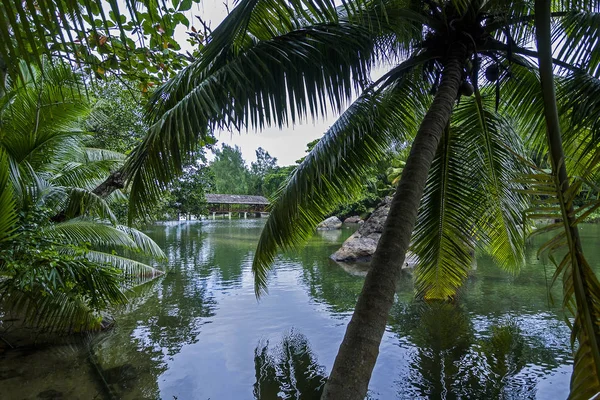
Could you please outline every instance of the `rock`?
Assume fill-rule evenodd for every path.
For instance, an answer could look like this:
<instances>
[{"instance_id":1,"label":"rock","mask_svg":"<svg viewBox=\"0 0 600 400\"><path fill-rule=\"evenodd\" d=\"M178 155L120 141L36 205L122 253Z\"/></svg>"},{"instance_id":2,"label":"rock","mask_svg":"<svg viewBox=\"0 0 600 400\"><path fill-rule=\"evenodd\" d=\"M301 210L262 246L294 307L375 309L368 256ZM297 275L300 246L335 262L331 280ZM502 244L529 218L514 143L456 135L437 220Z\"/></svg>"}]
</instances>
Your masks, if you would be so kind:
<instances>
[{"instance_id":1,"label":"rock","mask_svg":"<svg viewBox=\"0 0 600 400\"><path fill-rule=\"evenodd\" d=\"M359 229L346 240L338 251L331 255L331 258L338 263L369 263L375 251L383 230L384 225L388 215L392 197L386 197L377 207L368 219L364 223L360 225ZM406 258L404 268L413 268L416 263L416 255L409 253Z\"/></svg>"},{"instance_id":2,"label":"rock","mask_svg":"<svg viewBox=\"0 0 600 400\"><path fill-rule=\"evenodd\" d=\"M353 234L343 243L342 247L330 257L335 261L347 262L350 261L360 261L365 262L370 260L376 249L379 238L381 234L374 233L368 236L362 236L359 231L358 231Z\"/></svg>"},{"instance_id":3,"label":"rock","mask_svg":"<svg viewBox=\"0 0 600 400\"><path fill-rule=\"evenodd\" d=\"M360 216L355 215L357 216L352 216L347 218L342 222L345 224L355 224L360 222L361 220Z\"/></svg>"},{"instance_id":4,"label":"rock","mask_svg":"<svg viewBox=\"0 0 600 400\"><path fill-rule=\"evenodd\" d=\"M317 227L317 230L324 230L341 229L342 225L342 224L341 220L337 217L333 216L333 217L328 218L320 223Z\"/></svg>"}]
</instances>

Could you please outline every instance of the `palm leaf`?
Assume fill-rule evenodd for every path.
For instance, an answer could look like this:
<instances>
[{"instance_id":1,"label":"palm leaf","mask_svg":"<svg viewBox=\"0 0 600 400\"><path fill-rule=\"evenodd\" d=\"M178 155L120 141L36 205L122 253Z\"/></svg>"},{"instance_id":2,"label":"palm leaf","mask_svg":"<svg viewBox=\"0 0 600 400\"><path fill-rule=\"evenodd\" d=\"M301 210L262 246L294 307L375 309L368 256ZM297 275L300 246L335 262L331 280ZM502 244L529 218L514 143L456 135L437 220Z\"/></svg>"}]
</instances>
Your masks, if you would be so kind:
<instances>
[{"instance_id":1,"label":"palm leaf","mask_svg":"<svg viewBox=\"0 0 600 400\"><path fill-rule=\"evenodd\" d=\"M8 158L7 154L0 148L0 242L5 240L10 237L17 219L17 213L15 207L15 202L13 196L13 191L9 179L10 176Z\"/></svg>"},{"instance_id":2,"label":"palm leaf","mask_svg":"<svg viewBox=\"0 0 600 400\"><path fill-rule=\"evenodd\" d=\"M341 110L350 100L355 90L368 82L369 71L377 59L388 59L407 50L420 34L422 28L411 18L403 18L410 10L390 2L375 2L365 9L348 5L331 11L328 2L299 8L304 2L279 3L248 0L242 2L213 34L201 57L156 91L150 101L147 116L153 124L144 142L133 152L124 169L131 185L130 219L147 211L144 204L159 197L167 182L179 174L190 153L208 141L207 127L250 128L260 129L268 125L286 126L309 116L314 118Z\"/></svg>"},{"instance_id":3,"label":"palm leaf","mask_svg":"<svg viewBox=\"0 0 600 400\"><path fill-rule=\"evenodd\" d=\"M471 266L475 246L474 237L475 217L483 213L485 209L480 209L484 195L472 182L473 177L472 172L476 170L473 161L479 157L476 151L477 147L473 144L468 143L458 130L447 128L438 149L437 155L432 164L422 200L412 240L411 250L417 255L418 261L415 270L415 287L418 296L422 296L427 299L447 299L453 297L457 289L465 279Z\"/></svg>"},{"instance_id":4,"label":"palm leaf","mask_svg":"<svg viewBox=\"0 0 600 400\"><path fill-rule=\"evenodd\" d=\"M272 203L269 218L262 232L253 263L256 294L260 294L265 288L269 269L278 250L297 247L313 234L315 226L340 203L346 201L359 191L366 175L371 172L370 166L383 157L393 144L407 141L414 135L424 111L422 106L430 101L419 87L412 86L409 77L380 92L366 92L343 113L289 178Z\"/></svg>"},{"instance_id":5,"label":"palm leaf","mask_svg":"<svg viewBox=\"0 0 600 400\"><path fill-rule=\"evenodd\" d=\"M139 231L133 228L122 226L114 226L103 224L96 220L91 220L80 217L56 224L44 228L44 232L50 237L60 238L63 242L78 245L89 243L91 246L126 249L136 251L152 257L162 259L167 258L159 246L146 235Z\"/></svg>"},{"instance_id":6,"label":"palm leaf","mask_svg":"<svg viewBox=\"0 0 600 400\"><path fill-rule=\"evenodd\" d=\"M477 88L474 98L464 102L464 106L459 106L455 111L454 123L464 130L478 132L478 143L480 147L482 164L478 167L483 173L481 177L482 186L486 194L485 209L480 220L478 231L483 246L492 256L497 264L510 271L514 271L524 263L524 233L521 228L522 214L527 205L526 198L516 190L515 178L525 170L521 159L527 158L525 146L513 122L494 110L495 97L490 87L481 92Z\"/></svg>"},{"instance_id":7,"label":"palm leaf","mask_svg":"<svg viewBox=\"0 0 600 400\"><path fill-rule=\"evenodd\" d=\"M450 127L446 131L432 165L419 212L411 247L418 259L414 275L417 295L430 299L447 299L453 297L466 278L474 262L475 247L480 247L491 254L499 265L512 271L524 263L524 242L521 227L523 211L526 205L524 195L515 192L514 178L521 168L516 153L524 156L524 147L510 122L494 111L494 95L482 96L478 91L476 96L462 100L453 113Z\"/></svg>"}]
</instances>

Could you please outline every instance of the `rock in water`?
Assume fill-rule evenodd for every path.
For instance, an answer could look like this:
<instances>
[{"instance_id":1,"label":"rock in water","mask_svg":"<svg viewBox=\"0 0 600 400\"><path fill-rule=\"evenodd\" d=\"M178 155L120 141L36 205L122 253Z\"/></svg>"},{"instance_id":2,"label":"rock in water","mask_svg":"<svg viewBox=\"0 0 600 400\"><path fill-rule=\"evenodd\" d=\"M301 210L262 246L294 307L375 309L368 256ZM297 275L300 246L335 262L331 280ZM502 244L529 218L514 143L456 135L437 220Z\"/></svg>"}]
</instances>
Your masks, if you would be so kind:
<instances>
[{"instance_id":1,"label":"rock in water","mask_svg":"<svg viewBox=\"0 0 600 400\"><path fill-rule=\"evenodd\" d=\"M317 230L324 230L341 229L342 225L342 224L341 220L337 217L333 216L333 217L328 218L320 223L317 227Z\"/></svg>"},{"instance_id":2,"label":"rock in water","mask_svg":"<svg viewBox=\"0 0 600 400\"><path fill-rule=\"evenodd\" d=\"M342 222L345 224L355 224L360 222L361 220L360 216L356 215L357 216L351 216L347 218Z\"/></svg>"},{"instance_id":3,"label":"rock in water","mask_svg":"<svg viewBox=\"0 0 600 400\"><path fill-rule=\"evenodd\" d=\"M384 225L388 215L392 198L387 196L378 206L368 219L360 226L358 230L345 241L340 249L330 256L336 262L352 263L359 262L364 263L370 261L375 251L383 230ZM406 258L405 263L405 268L410 268L414 267L416 260L415 256L409 253Z\"/></svg>"}]
</instances>

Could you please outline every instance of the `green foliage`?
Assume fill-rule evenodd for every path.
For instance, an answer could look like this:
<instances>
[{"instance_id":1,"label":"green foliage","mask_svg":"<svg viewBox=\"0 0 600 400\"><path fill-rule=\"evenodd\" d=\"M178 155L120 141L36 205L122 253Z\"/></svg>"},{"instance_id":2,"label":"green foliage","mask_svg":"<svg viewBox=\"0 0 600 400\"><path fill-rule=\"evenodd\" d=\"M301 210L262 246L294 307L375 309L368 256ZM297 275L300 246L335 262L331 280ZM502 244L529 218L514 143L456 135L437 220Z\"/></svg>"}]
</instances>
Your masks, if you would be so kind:
<instances>
[{"instance_id":1,"label":"green foliage","mask_svg":"<svg viewBox=\"0 0 600 400\"><path fill-rule=\"evenodd\" d=\"M297 166L295 164L290 166L276 167L266 174L262 183L263 191L264 196L270 199L276 196L277 192L287 180L293 172Z\"/></svg>"},{"instance_id":2,"label":"green foliage","mask_svg":"<svg viewBox=\"0 0 600 400\"><path fill-rule=\"evenodd\" d=\"M116 219L110 207L111 199L101 199L91 191L112 170L122 164L124 156L111 151L84 147L85 134L79 124L90 112L81 91L78 77L66 66L57 62L47 65L43 73L36 70L29 71L22 64L22 74L26 80L14 83L0 100L3 106L0 110L0 183L3 187L0 203L2 219L0 243L0 298L10 311L34 327L65 331L78 331L101 328L102 313L109 305L125 302L125 290L145 277L157 276L158 271L146 264L129 258L125 254L137 254L156 259L165 258L162 250L144 234L132 228L115 225Z\"/></svg>"},{"instance_id":3,"label":"green foliage","mask_svg":"<svg viewBox=\"0 0 600 400\"><path fill-rule=\"evenodd\" d=\"M138 1L128 0L120 2L106 0L80 0L76 1L58 0L17 1L3 1L0 10L0 56L5 72L15 79L21 73L17 64L22 59L32 66L41 67L44 56L60 57L77 66L87 74L101 79L110 74L123 76L136 82L136 90L146 93L151 86L170 77L188 63L190 55L182 54L181 47L174 37L176 29L189 29L192 45L197 46L204 40L184 14L197 0L174 1L170 2L149 0Z\"/></svg>"},{"instance_id":4,"label":"green foliage","mask_svg":"<svg viewBox=\"0 0 600 400\"><path fill-rule=\"evenodd\" d=\"M0 210L2 210L0 217L0 243L1 243L9 239L14 227L14 225L17 219L17 214L15 207L12 188L9 182L9 170L8 157L4 150L0 148Z\"/></svg>"},{"instance_id":5,"label":"green foliage","mask_svg":"<svg viewBox=\"0 0 600 400\"><path fill-rule=\"evenodd\" d=\"M249 194L256 195L265 195L273 192L267 192L265 186L265 177L277 170L277 159L273 157L261 147L257 147L259 148L255 151L257 160L256 162L252 162L250 167L249 184Z\"/></svg>"},{"instance_id":6,"label":"green foliage","mask_svg":"<svg viewBox=\"0 0 600 400\"><path fill-rule=\"evenodd\" d=\"M131 90L115 79L109 79L98 83L90 89L91 112L86 122L86 129L94 136L87 142L90 147L106 149L125 154L130 153L135 146L139 145L148 130L148 126L143 119L142 106L144 99L139 93Z\"/></svg>"},{"instance_id":7,"label":"green foliage","mask_svg":"<svg viewBox=\"0 0 600 400\"><path fill-rule=\"evenodd\" d=\"M205 193L211 191L214 186L213 182L214 178L212 171L207 165L201 165L197 164L186 168L182 177L173 183L171 193L172 199L166 206L169 213L178 215L181 214L199 217L208 213L205 195Z\"/></svg>"},{"instance_id":8,"label":"green foliage","mask_svg":"<svg viewBox=\"0 0 600 400\"><path fill-rule=\"evenodd\" d=\"M221 149L214 149L215 158L210 164L210 168L214 178L214 184L216 193L231 194L248 194L249 190L249 173L246 167L245 161L242 156L241 151L238 146L232 147L222 143Z\"/></svg>"}]
</instances>

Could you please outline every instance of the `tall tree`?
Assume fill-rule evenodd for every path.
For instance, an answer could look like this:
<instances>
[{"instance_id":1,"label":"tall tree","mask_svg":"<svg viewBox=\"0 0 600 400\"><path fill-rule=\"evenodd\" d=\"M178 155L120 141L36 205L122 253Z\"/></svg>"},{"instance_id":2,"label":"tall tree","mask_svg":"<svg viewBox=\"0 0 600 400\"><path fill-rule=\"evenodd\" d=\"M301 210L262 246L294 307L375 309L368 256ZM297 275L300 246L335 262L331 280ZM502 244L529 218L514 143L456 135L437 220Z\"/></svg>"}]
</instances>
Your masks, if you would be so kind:
<instances>
[{"instance_id":1,"label":"tall tree","mask_svg":"<svg viewBox=\"0 0 600 400\"><path fill-rule=\"evenodd\" d=\"M259 195L265 195L265 179L267 175L273 173L277 167L277 158L272 157L268 152L261 147L257 147L259 148L255 151L257 160L251 163L249 181L249 190L250 194Z\"/></svg>"},{"instance_id":2,"label":"tall tree","mask_svg":"<svg viewBox=\"0 0 600 400\"><path fill-rule=\"evenodd\" d=\"M142 140L149 128L143 118L143 98L139 92L131 90L114 78L99 82L89 89L89 95L91 106L91 111L86 120L86 128L93 135L88 142L90 146L102 148L126 154L130 153Z\"/></svg>"},{"instance_id":3,"label":"tall tree","mask_svg":"<svg viewBox=\"0 0 600 400\"><path fill-rule=\"evenodd\" d=\"M197 217L208 213L205 193L210 192L214 187L214 177L212 172L208 165L201 164L198 162L186 168L184 174L172 184L172 191L173 201L167 207L178 214L183 214L189 217L193 215Z\"/></svg>"},{"instance_id":4,"label":"tall tree","mask_svg":"<svg viewBox=\"0 0 600 400\"><path fill-rule=\"evenodd\" d=\"M248 171L244 160L241 151L238 146L232 147L222 143L221 149L214 149L215 158L210 164L210 168L214 177L214 188L217 193L230 194L248 194Z\"/></svg>"},{"instance_id":5,"label":"tall tree","mask_svg":"<svg viewBox=\"0 0 600 400\"><path fill-rule=\"evenodd\" d=\"M567 172L566 160L562 142L560 117L558 111L553 73L551 30L551 0L535 0L535 22L541 85L550 161L552 166L552 175L563 224L561 233L552 239L552 254L558 246L567 250L561 262L557 266L557 272L562 272L565 295L564 304L570 309L576 308L573 334L580 344L575 354L575 366L571 381L571 399L587 399L597 397L600 392L600 299L600 283L584 255L580 236L577 224L582 220L576 211L573 204L581 183L573 185ZM598 201L591 208L598 208Z\"/></svg>"}]
</instances>

